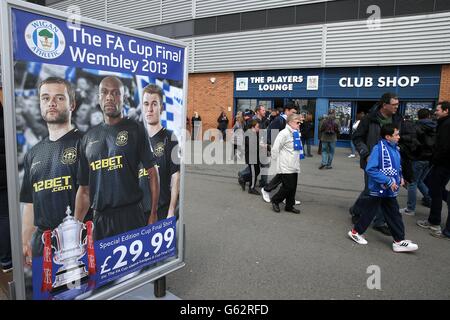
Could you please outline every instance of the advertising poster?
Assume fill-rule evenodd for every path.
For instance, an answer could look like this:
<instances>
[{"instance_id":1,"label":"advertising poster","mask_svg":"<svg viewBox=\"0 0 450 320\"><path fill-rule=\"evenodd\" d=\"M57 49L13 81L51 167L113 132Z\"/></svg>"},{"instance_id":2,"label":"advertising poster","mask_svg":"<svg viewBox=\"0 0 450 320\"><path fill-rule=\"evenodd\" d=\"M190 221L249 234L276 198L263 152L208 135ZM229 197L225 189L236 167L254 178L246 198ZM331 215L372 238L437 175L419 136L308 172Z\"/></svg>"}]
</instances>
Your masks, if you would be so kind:
<instances>
[{"instance_id":1,"label":"advertising poster","mask_svg":"<svg viewBox=\"0 0 450 320\"><path fill-rule=\"evenodd\" d=\"M350 135L351 121L351 102L343 101L334 101L330 102L330 109L335 109L336 111L335 115L338 122L339 123L340 131L339 133L341 138L346 135Z\"/></svg>"},{"instance_id":2,"label":"advertising poster","mask_svg":"<svg viewBox=\"0 0 450 320\"><path fill-rule=\"evenodd\" d=\"M182 255L179 245L180 210L182 136L185 123L185 46L179 43L145 35L135 36L133 31L90 20L85 24L83 18L68 19L42 12L12 6L8 8L12 45L12 98L16 121L17 173L20 224L23 252L26 299L84 299L124 281L146 273L150 275L153 269L171 261L180 260Z\"/></svg>"},{"instance_id":3,"label":"advertising poster","mask_svg":"<svg viewBox=\"0 0 450 320\"><path fill-rule=\"evenodd\" d=\"M404 115L407 119L415 121L419 119L418 118L417 112L421 109L427 109L432 110L433 108L433 103L431 102L407 102L405 105L405 111Z\"/></svg>"}]
</instances>

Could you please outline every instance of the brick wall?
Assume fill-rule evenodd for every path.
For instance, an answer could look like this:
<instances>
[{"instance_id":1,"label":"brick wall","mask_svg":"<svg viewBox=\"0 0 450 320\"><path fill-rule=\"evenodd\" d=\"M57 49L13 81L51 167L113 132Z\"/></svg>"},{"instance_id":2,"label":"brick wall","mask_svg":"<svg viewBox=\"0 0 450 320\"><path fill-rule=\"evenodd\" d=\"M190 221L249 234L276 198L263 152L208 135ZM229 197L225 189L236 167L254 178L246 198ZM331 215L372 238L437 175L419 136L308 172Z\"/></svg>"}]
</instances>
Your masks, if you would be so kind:
<instances>
[{"instance_id":1,"label":"brick wall","mask_svg":"<svg viewBox=\"0 0 450 320\"><path fill-rule=\"evenodd\" d=\"M232 128L233 106L233 87L234 75L230 72L225 73L216 73L194 74L190 74L188 80L188 105L187 116L189 120L192 118L194 111L198 112L202 119L202 126L203 131L212 128L217 128L217 120L222 110L226 112L229 120L229 127ZM213 84L211 78L216 78Z\"/></svg>"},{"instance_id":2,"label":"brick wall","mask_svg":"<svg viewBox=\"0 0 450 320\"><path fill-rule=\"evenodd\" d=\"M439 101L443 101L445 100L450 101L450 65L444 65L442 66L441 79Z\"/></svg>"}]
</instances>

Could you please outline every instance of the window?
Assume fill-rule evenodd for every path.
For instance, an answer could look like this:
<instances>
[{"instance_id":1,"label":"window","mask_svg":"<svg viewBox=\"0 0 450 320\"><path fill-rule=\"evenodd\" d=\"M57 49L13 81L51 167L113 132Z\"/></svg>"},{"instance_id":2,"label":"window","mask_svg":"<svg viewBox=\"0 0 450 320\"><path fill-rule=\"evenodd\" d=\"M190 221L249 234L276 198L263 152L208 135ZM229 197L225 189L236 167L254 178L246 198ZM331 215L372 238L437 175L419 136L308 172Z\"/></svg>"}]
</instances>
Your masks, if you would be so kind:
<instances>
[{"instance_id":1,"label":"window","mask_svg":"<svg viewBox=\"0 0 450 320\"><path fill-rule=\"evenodd\" d=\"M434 0L397 0L396 3L395 15L397 16L401 15L418 14L424 13L433 12L434 2Z\"/></svg>"},{"instance_id":2,"label":"window","mask_svg":"<svg viewBox=\"0 0 450 320\"><path fill-rule=\"evenodd\" d=\"M173 37L174 34L173 29L173 25L171 24L167 24L169 25L162 25L154 27L154 33L161 36L168 37Z\"/></svg>"},{"instance_id":3,"label":"window","mask_svg":"<svg viewBox=\"0 0 450 320\"><path fill-rule=\"evenodd\" d=\"M185 37L192 36L194 32L194 21L192 20L188 21L179 22L174 24L174 37Z\"/></svg>"},{"instance_id":4,"label":"window","mask_svg":"<svg viewBox=\"0 0 450 320\"><path fill-rule=\"evenodd\" d=\"M358 0L343 0L341 1L333 1L327 2L326 17L326 22L331 22L351 20L356 20L358 17Z\"/></svg>"},{"instance_id":5,"label":"window","mask_svg":"<svg viewBox=\"0 0 450 320\"><path fill-rule=\"evenodd\" d=\"M431 102L406 102L405 107L404 117L409 119L410 120L414 121L418 120L417 112L421 109L428 109L431 111L433 108L433 103Z\"/></svg>"},{"instance_id":6,"label":"window","mask_svg":"<svg viewBox=\"0 0 450 320\"><path fill-rule=\"evenodd\" d=\"M216 31L216 17L212 17L210 18L206 18L195 20L194 29L194 34L197 35L208 34L215 33Z\"/></svg>"},{"instance_id":7,"label":"window","mask_svg":"<svg viewBox=\"0 0 450 320\"><path fill-rule=\"evenodd\" d=\"M258 105L263 105L265 107L266 111L269 110L271 110L273 107L273 101L271 100L259 100L258 103Z\"/></svg>"},{"instance_id":8,"label":"window","mask_svg":"<svg viewBox=\"0 0 450 320\"><path fill-rule=\"evenodd\" d=\"M435 9L437 11L449 11L450 9L450 1L448 0L436 0L436 4Z\"/></svg>"},{"instance_id":9,"label":"window","mask_svg":"<svg viewBox=\"0 0 450 320\"><path fill-rule=\"evenodd\" d=\"M299 114L303 114L305 115L310 114L314 119L316 108L316 99L308 99L294 98L289 101L293 102Z\"/></svg>"},{"instance_id":10,"label":"window","mask_svg":"<svg viewBox=\"0 0 450 320\"><path fill-rule=\"evenodd\" d=\"M219 16L217 18L217 32L226 32L239 31L240 29L240 14L231 14L233 15L229 15Z\"/></svg>"},{"instance_id":11,"label":"window","mask_svg":"<svg viewBox=\"0 0 450 320\"><path fill-rule=\"evenodd\" d=\"M316 104L316 99L310 99L294 98L289 100L289 101L293 102L296 108L298 113L303 115L306 122L307 121L311 121L311 122L313 129L312 129L314 133L315 122Z\"/></svg>"},{"instance_id":12,"label":"window","mask_svg":"<svg viewBox=\"0 0 450 320\"><path fill-rule=\"evenodd\" d=\"M296 24L301 24L320 23L324 23L325 19L325 2L321 3L306 5L300 5L296 7Z\"/></svg>"},{"instance_id":13,"label":"window","mask_svg":"<svg viewBox=\"0 0 450 320\"><path fill-rule=\"evenodd\" d=\"M379 7L380 9L380 13L382 18L389 17L393 17L394 15L394 10L395 4L394 0L360 0L359 20L360 19L365 19L373 15L373 11L369 11L367 14L367 10L370 6L375 5Z\"/></svg>"},{"instance_id":14,"label":"window","mask_svg":"<svg viewBox=\"0 0 450 320\"><path fill-rule=\"evenodd\" d=\"M257 99L237 99L237 108L236 112L242 111L243 112L247 111L245 110L250 110L254 111L257 105Z\"/></svg>"},{"instance_id":15,"label":"window","mask_svg":"<svg viewBox=\"0 0 450 320\"><path fill-rule=\"evenodd\" d=\"M260 11L248 12L242 13L241 18L242 23L241 26L241 30L245 30L263 28L266 26L266 16L267 12L266 10L262 10Z\"/></svg>"},{"instance_id":16,"label":"window","mask_svg":"<svg viewBox=\"0 0 450 320\"><path fill-rule=\"evenodd\" d=\"M291 25L295 24L295 8L293 7L287 7L285 8L279 8L267 10L267 26L270 27L275 27L280 26Z\"/></svg>"}]
</instances>

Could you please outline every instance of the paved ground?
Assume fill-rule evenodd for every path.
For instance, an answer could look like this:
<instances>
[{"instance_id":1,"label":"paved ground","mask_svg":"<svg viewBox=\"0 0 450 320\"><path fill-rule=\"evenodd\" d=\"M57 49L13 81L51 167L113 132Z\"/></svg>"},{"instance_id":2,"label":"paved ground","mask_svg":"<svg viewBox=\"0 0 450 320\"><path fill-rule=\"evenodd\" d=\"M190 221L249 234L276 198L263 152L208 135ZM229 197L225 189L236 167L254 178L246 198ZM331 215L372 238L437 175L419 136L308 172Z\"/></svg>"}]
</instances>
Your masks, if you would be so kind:
<instances>
[{"instance_id":1,"label":"paved ground","mask_svg":"<svg viewBox=\"0 0 450 320\"><path fill-rule=\"evenodd\" d=\"M346 234L351 225L348 209L359 193L363 185L363 178L358 159L348 159L346 149L337 149L333 170L317 170L321 158L317 154L303 161L297 196L302 202L300 216L283 212L277 214L259 197L241 191L236 179L236 173L242 165L191 165L187 167L185 205L186 241L186 267L169 275L167 279L168 290L183 299L450 299L450 279L448 275L448 262L450 258L450 241L435 239L424 230L415 225L416 219L428 217L428 209L418 204L416 217L404 217L407 238L419 243L419 251L411 254L392 253L391 238L369 229L365 237L370 243L366 246L360 246L348 239ZM370 265L379 265L381 272L381 290L369 290L366 284L369 276L366 272ZM401 206L406 204L406 190L402 189L399 201Z\"/></svg>"},{"instance_id":2,"label":"paved ground","mask_svg":"<svg viewBox=\"0 0 450 320\"><path fill-rule=\"evenodd\" d=\"M416 218L427 218L428 209L418 205L418 217L404 217L407 237L419 243L419 251L412 254L396 254L391 251L391 239L369 229L366 236L369 242L368 246L359 246L345 236L351 226L348 209L363 187L362 172L359 168L357 159L348 159L346 149L337 149L333 170L317 170L321 158L316 155L303 161L297 196L302 202L300 216L283 212L277 214L259 197L241 191L236 179L236 174L241 165L187 165L185 205L186 241L186 267L169 275L167 279L168 290L182 299L441 299L450 299L450 279L448 275L448 263L450 259L450 241L436 239L415 225ZM369 276L366 272L370 265L379 265L381 272L381 290L369 290L366 285ZM406 191L402 190L399 201L402 206L406 203ZM0 275L0 282L3 286L7 280ZM0 291L0 300L5 298L4 292Z\"/></svg>"}]
</instances>

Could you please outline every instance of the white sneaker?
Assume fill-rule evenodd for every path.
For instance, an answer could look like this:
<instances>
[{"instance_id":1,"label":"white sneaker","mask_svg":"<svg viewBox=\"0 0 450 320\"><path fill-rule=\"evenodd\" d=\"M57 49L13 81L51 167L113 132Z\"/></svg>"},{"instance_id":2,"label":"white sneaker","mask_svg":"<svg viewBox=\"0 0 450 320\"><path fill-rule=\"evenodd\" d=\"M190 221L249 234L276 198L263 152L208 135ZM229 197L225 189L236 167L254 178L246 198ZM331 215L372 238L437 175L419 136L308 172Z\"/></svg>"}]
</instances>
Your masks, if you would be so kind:
<instances>
[{"instance_id":1,"label":"white sneaker","mask_svg":"<svg viewBox=\"0 0 450 320\"><path fill-rule=\"evenodd\" d=\"M415 251L418 249L418 245L414 243L409 240L403 240L399 242L393 242L392 246L394 252L408 252Z\"/></svg>"},{"instance_id":2,"label":"white sneaker","mask_svg":"<svg viewBox=\"0 0 450 320\"><path fill-rule=\"evenodd\" d=\"M270 196L269 192L265 191L264 188L261 188L261 194L263 198L264 201L268 203L272 202L270 200Z\"/></svg>"},{"instance_id":3,"label":"white sneaker","mask_svg":"<svg viewBox=\"0 0 450 320\"><path fill-rule=\"evenodd\" d=\"M348 236L353 240L359 244L360 244L364 245L368 243L362 236L357 233L354 234L351 230L348 232Z\"/></svg>"},{"instance_id":4,"label":"white sneaker","mask_svg":"<svg viewBox=\"0 0 450 320\"><path fill-rule=\"evenodd\" d=\"M347 157L350 158L354 158L357 156L355 154L351 154Z\"/></svg>"},{"instance_id":5,"label":"white sneaker","mask_svg":"<svg viewBox=\"0 0 450 320\"><path fill-rule=\"evenodd\" d=\"M411 210L409 210L406 208L402 208L398 211L402 214L410 216L415 216L415 211Z\"/></svg>"},{"instance_id":6,"label":"white sneaker","mask_svg":"<svg viewBox=\"0 0 450 320\"><path fill-rule=\"evenodd\" d=\"M297 200L295 200L295 205L300 205L301 203L301 201ZM284 199L283 201L284 205L286 203L286 199Z\"/></svg>"}]
</instances>

